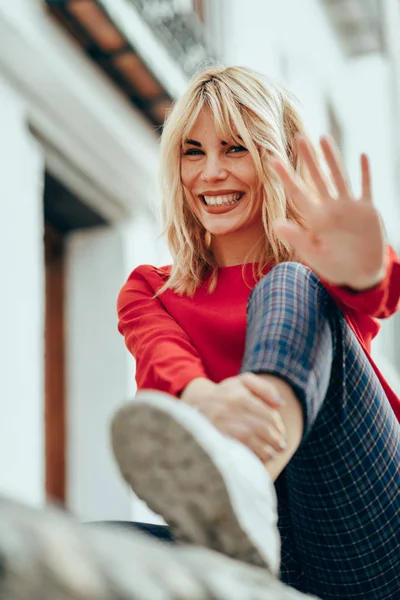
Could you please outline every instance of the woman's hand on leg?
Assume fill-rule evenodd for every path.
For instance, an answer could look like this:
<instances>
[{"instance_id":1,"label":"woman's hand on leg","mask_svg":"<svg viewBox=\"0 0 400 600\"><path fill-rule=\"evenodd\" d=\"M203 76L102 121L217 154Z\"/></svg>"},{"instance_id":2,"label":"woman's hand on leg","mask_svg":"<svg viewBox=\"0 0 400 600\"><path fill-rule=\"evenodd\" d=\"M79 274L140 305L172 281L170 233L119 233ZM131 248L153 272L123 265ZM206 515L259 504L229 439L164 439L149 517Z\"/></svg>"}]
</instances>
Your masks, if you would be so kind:
<instances>
[{"instance_id":1,"label":"woman's hand on leg","mask_svg":"<svg viewBox=\"0 0 400 600\"><path fill-rule=\"evenodd\" d=\"M280 412L283 402L276 392L276 388L267 381L251 373L247 373L226 379L217 384L205 379L193 380L181 394L183 401L197 408L205 417L209 419L220 432L229 437L236 439L245 445L257 455L263 463L267 463L285 450L287 445L285 428Z\"/></svg>"}]
</instances>

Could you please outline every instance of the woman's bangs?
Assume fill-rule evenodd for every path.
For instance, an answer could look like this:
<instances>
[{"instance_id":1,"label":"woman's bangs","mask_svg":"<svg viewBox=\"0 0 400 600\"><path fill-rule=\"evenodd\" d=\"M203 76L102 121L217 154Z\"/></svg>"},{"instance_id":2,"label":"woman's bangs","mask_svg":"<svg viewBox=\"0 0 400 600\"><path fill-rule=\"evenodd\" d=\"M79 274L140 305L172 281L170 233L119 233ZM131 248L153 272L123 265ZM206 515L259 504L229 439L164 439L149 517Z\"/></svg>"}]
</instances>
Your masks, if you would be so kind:
<instances>
[{"instance_id":1,"label":"woman's bangs","mask_svg":"<svg viewBox=\"0 0 400 600\"><path fill-rule=\"evenodd\" d=\"M244 143L240 135L238 128L235 124L233 117L225 113L218 115L215 122L218 135L222 140L239 145L241 145Z\"/></svg>"},{"instance_id":2,"label":"woman's bangs","mask_svg":"<svg viewBox=\"0 0 400 600\"><path fill-rule=\"evenodd\" d=\"M181 141L181 145L183 145L186 139L190 138L190 133L194 127L197 120L201 111L206 104L204 100L201 96L197 96L195 105L188 107L187 114L182 120L183 120L185 124L182 131Z\"/></svg>"},{"instance_id":3,"label":"woman's bangs","mask_svg":"<svg viewBox=\"0 0 400 600\"><path fill-rule=\"evenodd\" d=\"M215 124L218 135L222 140L239 145L243 145L244 143L243 136L245 129L243 121L235 106L232 112L227 105L220 110L214 112Z\"/></svg>"}]
</instances>

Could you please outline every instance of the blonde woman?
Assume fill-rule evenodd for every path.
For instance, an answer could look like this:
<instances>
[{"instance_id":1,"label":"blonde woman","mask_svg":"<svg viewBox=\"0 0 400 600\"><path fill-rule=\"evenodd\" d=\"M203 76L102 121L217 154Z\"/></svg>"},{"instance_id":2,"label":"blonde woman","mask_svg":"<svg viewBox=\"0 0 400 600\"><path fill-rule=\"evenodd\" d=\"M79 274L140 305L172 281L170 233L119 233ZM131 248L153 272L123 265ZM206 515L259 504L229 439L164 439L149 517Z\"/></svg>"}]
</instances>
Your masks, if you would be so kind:
<instances>
[{"instance_id":1,"label":"blonde woman","mask_svg":"<svg viewBox=\"0 0 400 600\"><path fill-rule=\"evenodd\" d=\"M400 579L398 575L399 522L400 402L370 358L370 344L379 327L376 319L391 316L400 302L400 264L392 249L385 243L380 217L372 202L368 158L361 156L362 194L358 199L353 195L336 148L328 138L321 139L321 149L329 172L321 168L317 153L308 140L292 97L285 89L245 67L214 68L197 75L169 115L162 136L162 166L165 224L174 265L161 268L144 265L132 272L118 299L119 329L136 360L137 398L119 412L113 423L114 450L124 477L153 510L162 514L178 538L214 548L239 559L268 567L288 585L326 600L394 600L400 598Z\"/></svg>"}]
</instances>

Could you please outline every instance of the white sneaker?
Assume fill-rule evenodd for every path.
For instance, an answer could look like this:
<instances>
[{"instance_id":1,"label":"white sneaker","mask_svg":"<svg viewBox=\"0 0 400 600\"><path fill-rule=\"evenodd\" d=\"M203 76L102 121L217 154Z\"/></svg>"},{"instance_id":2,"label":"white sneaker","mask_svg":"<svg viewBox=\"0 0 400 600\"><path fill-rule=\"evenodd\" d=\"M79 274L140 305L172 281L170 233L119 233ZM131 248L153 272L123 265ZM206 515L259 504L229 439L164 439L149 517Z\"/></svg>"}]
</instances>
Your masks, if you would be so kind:
<instances>
[{"instance_id":1,"label":"white sneaker","mask_svg":"<svg viewBox=\"0 0 400 600\"><path fill-rule=\"evenodd\" d=\"M123 476L138 496L148 504L149 508L163 517L170 526L177 539L211 548L244 562L269 568L272 573L278 574L280 563L280 539L277 527L277 510L274 486L263 464L248 448L235 440L224 436L197 410L167 394L151 391L139 392L133 402L122 407L112 421L112 441L114 453Z\"/></svg>"}]
</instances>

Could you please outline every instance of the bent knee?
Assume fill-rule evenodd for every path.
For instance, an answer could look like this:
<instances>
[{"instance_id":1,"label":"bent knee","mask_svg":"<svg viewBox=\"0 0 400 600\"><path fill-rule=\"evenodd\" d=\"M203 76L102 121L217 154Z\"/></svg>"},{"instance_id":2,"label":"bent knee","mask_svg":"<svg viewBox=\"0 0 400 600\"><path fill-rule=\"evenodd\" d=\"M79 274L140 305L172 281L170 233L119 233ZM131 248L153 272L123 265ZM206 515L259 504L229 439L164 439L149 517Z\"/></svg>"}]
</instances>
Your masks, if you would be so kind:
<instances>
[{"instance_id":1,"label":"bent knee","mask_svg":"<svg viewBox=\"0 0 400 600\"><path fill-rule=\"evenodd\" d=\"M263 277L258 283L257 285L267 284L272 281L275 283L280 282L285 282L297 284L298 287L300 283L307 284L312 284L314 288L316 284L321 282L316 274L308 267L301 263L293 261L289 262L282 262L273 267L270 272Z\"/></svg>"}]
</instances>

